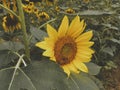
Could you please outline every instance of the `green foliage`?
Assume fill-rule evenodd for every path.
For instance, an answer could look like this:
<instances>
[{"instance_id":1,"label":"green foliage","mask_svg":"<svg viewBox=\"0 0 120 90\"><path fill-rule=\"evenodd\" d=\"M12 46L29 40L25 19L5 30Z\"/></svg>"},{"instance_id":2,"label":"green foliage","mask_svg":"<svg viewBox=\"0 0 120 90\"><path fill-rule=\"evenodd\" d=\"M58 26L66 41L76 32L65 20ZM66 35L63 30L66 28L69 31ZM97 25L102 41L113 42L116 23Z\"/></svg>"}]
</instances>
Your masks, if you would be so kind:
<instances>
[{"instance_id":1,"label":"green foliage","mask_svg":"<svg viewBox=\"0 0 120 90\"><path fill-rule=\"evenodd\" d=\"M8 50L3 50L1 51L0 52L0 68L6 67L10 66L8 64L12 62L12 60L16 59L17 58L16 55L15 55Z\"/></svg>"},{"instance_id":2,"label":"green foliage","mask_svg":"<svg viewBox=\"0 0 120 90\"><path fill-rule=\"evenodd\" d=\"M17 42L8 41L0 43L0 50L5 50L18 51L24 48L24 46L21 42Z\"/></svg>"},{"instance_id":3,"label":"green foliage","mask_svg":"<svg viewBox=\"0 0 120 90\"><path fill-rule=\"evenodd\" d=\"M82 72L79 74L72 73L69 78L59 66L55 63L49 60L43 59L45 60L39 61L31 61L33 62L29 65L25 67L20 68L19 66L17 69L17 65L14 67L5 68L0 70L0 84L3 84L1 85L0 86L0 90L18 90L22 89L31 90L40 90L38 89L47 90L74 90L72 89L79 90L99 90L99 88L91 78L87 75L82 74ZM101 68L95 68L92 70L99 71L97 70ZM93 65L94 67L94 64L91 64L88 66Z\"/></svg>"},{"instance_id":4,"label":"green foliage","mask_svg":"<svg viewBox=\"0 0 120 90\"><path fill-rule=\"evenodd\" d=\"M40 41L44 40L44 37L48 36L46 32L38 29L39 28L32 27L31 25L30 30L31 34L33 37L34 38L35 38Z\"/></svg>"},{"instance_id":5,"label":"green foliage","mask_svg":"<svg viewBox=\"0 0 120 90\"><path fill-rule=\"evenodd\" d=\"M91 62L87 63L86 64L87 68L88 66L89 74L92 75L97 75L100 71L101 67Z\"/></svg>"}]
</instances>

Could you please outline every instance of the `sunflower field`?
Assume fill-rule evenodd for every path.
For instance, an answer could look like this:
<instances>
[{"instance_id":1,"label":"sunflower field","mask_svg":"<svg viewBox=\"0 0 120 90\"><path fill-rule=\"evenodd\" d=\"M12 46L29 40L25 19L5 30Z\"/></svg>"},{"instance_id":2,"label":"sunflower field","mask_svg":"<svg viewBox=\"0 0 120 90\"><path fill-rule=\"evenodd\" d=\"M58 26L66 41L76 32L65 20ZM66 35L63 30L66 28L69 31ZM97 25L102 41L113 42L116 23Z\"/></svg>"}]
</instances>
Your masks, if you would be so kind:
<instances>
[{"instance_id":1,"label":"sunflower field","mask_svg":"<svg viewBox=\"0 0 120 90\"><path fill-rule=\"evenodd\" d=\"M0 0L0 90L120 90L120 0Z\"/></svg>"}]
</instances>

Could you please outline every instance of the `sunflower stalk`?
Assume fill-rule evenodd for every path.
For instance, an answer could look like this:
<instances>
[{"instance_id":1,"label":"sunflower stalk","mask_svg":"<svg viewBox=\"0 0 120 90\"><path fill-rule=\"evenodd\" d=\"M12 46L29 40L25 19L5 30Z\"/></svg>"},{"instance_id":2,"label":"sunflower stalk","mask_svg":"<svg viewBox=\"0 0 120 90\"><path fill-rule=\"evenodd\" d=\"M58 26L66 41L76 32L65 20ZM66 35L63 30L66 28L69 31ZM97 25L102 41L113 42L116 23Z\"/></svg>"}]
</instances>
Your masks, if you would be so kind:
<instances>
[{"instance_id":1,"label":"sunflower stalk","mask_svg":"<svg viewBox=\"0 0 120 90\"><path fill-rule=\"evenodd\" d=\"M23 33L23 37L25 48L25 52L26 56L30 61L30 54L29 45L28 36L26 30L25 19L22 5L22 1L21 0L17 0L18 10L19 15L20 19L21 27Z\"/></svg>"}]
</instances>

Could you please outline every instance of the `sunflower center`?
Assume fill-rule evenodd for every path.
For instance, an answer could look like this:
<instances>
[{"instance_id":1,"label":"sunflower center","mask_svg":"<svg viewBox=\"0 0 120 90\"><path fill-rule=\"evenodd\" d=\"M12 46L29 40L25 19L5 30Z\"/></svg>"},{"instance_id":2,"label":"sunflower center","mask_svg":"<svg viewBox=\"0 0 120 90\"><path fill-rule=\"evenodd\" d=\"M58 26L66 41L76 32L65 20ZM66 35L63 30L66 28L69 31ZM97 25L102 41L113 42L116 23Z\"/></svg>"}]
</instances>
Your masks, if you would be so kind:
<instances>
[{"instance_id":1,"label":"sunflower center","mask_svg":"<svg viewBox=\"0 0 120 90\"><path fill-rule=\"evenodd\" d=\"M69 36L64 36L66 37L63 37L57 40L57 43L56 41L54 49L54 53L56 60L56 62L61 65L65 65L70 63L75 57L77 51L76 44L73 39Z\"/></svg>"},{"instance_id":2,"label":"sunflower center","mask_svg":"<svg viewBox=\"0 0 120 90\"><path fill-rule=\"evenodd\" d=\"M19 23L17 19L17 18L9 14L8 13L6 20L6 26L11 27L9 26L13 27L15 26Z\"/></svg>"}]
</instances>

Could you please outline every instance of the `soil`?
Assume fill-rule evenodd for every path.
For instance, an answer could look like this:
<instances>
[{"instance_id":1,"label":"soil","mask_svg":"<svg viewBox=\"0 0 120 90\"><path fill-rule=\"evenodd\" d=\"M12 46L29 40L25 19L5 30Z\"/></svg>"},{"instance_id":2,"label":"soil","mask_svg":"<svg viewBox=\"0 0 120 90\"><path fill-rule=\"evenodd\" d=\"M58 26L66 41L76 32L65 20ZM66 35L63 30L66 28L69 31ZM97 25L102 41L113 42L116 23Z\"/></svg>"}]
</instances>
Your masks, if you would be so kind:
<instances>
[{"instance_id":1,"label":"soil","mask_svg":"<svg viewBox=\"0 0 120 90\"><path fill-rule=\"evenodd\" d=\"M120 90L120 55L116 58L115 58L114 62L116 63L117 67L118 68L114 68L109 70L103 69L100 73L101 79L103 80L101 80L105 88L105 90Z\"/></svg>"}]
</instances>

